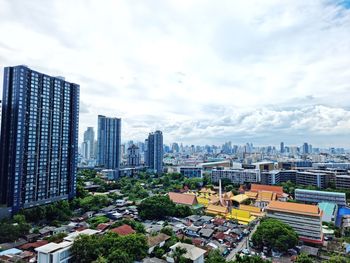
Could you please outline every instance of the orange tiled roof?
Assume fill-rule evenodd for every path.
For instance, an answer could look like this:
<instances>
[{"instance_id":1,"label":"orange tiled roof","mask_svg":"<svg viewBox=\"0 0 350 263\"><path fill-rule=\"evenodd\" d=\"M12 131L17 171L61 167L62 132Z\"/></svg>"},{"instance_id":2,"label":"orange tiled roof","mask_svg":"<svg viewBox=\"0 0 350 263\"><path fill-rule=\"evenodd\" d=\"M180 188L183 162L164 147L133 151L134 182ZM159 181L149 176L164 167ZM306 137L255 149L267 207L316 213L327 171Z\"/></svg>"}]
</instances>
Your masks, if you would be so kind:
<instances>
[{"instance_id":1,"label":"orange tiled roof","mask_svg":"<svg viewBox=\"0 0 350 263\"><path fill-rule=\"evenodd\" d=\"M296 203L288 202L275 201L271 201L267 207L265 208L268 210L280 211L293 213L298 214L303 214L313 216L322 216L321 211L318 206L314 205L309 205Z\"/></svg>"},{"instance_id":2,"label":"orange tiled roof","mask_svg":"<svg viewBox=\"0 0 350 263\"><path fill-rule=\"evenodd\" d=\"M179 204L190 205L194 205L198 203L197 199L195 195L188 194L184 194L172 192L169 192L168 194L170 199L175 203Z\"/></svg>"},{"instance_id":3,"label":"orange tiled roof","mask_svg":"<svg viewBox=\"0 0 350 263\"><path fill-rule=\"evenodd\" d=\"M256 192L246 191L245 194L246 195L250 198L256 199L258 195L258 193Z\"/></svg>"},{"instance_id":4,"label":"orange tiled roof","mask_svg":"<svg viewBox=\"0 0 350 263\"><path fill-rule=\"evenodd\" d=\"M130 226L126 224L123 225L116 228L114 228L110 231L117 234L123 236L135 233L135 230Z\"/></svg>"},{"instance_id":5,"label":"orange tiled roof","mask_svg":"<svg viewBox=\"0 0 350 263\"><path fill-rule=\"evenodd\" d=\"M282 195L283 193L283 187L279 186L264 185L256 184L252 184L251 187L250 191L254 192L265 191L274 192L278 194L278 195Z\"/></svg>"},{"instance_id":6,"label":"orange tiled roof","mask_svg":"<svg viewBox=\"0 0 350 263\"><path fill-rule=\"evenodd\" d=\"M226 207L221 206L217 205L213 205L211 204L207 207L206 211L210 213L211 212L219 213L223 213L223 214L228 212Z\"/></svg>"}]
</instances>

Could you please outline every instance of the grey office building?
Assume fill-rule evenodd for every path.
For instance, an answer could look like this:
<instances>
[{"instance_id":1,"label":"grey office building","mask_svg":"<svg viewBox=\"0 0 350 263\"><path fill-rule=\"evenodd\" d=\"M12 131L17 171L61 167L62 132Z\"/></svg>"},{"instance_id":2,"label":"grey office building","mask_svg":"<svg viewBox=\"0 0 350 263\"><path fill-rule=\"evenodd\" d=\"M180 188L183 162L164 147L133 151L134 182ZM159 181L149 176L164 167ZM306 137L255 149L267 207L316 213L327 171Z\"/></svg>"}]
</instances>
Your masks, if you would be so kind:
<instances>
[{"instance_id":1,"label":"grey office building","mask_svg":"<svg viewBox=\"0 0 350 263\"><path fill-rule=\"evenodd\" d=\"M20 209L48 203L55 201L74 197L76 192L76 175L77 167L79 100L79 85L67 82L61 77L52 77L30 69L25 66L16 66L14 67L6 67L4 71L4 84L2 106L2 117L0 145L0 203L12 208L12 212L16 212Z\"/></svg>"},{"instance_id":2,"label":"grey office building","mask_svg":"<svg viewBox=\"0 0 350 263\"><path fill-rule=\"evenodd\" d=\"M156 174L161 174L163 170L163 135L161 131L155 131L154 133L150 133L148 137L149 138L145 140L146 145L147 145L145 153L145 162L148 169L153 170Z\"/></svg>"},{"instance_id":3,"label":"grey office building","mask_svg":"<svg viewBox=\"0 0 350 263\"><path fill-rule=\"evenodd\" d=\"M97 161L98 165L103 167L107 169L120 169L121 149L121 118L110 118L105 116L99 115L98 118L98 156Z\"/></svg>"},{"instance_id":4,"label":"grey office building","mask_svg":"<svg viewBox=\"0 0 350 263\"><path fill-rule=\"evenodd\" d=\"M93 127L88 127L86 131L84 132L83 151L83 157L87 159L94 159L96 158L94 154L94 147L95 133Z\"/></svg>"},{"instance_id":5,"label":"grey office building","mask_svg":"<svg viewBox=\"0 0 350 263\"><path fill-rule=\"evenodd\" d=\"M139 147L138 147L134 144L132 144L127 150L128 163L127 161L128 166L133 167L140 166L140 158L141 160L140 154Z\"/></svg>"}]
</instances>

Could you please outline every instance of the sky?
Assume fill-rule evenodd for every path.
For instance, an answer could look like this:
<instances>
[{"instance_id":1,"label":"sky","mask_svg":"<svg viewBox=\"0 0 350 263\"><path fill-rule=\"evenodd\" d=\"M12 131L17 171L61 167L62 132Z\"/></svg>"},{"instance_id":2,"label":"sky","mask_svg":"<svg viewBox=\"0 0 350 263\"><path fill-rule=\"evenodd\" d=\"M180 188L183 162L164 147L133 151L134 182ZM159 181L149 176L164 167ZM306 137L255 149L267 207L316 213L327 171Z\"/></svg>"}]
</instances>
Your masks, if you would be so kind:
<instances>
[{"instance_id":1,"label":"sky","mask_svg":"<svg viewBox=\"0 0 350 263\"><path fill-rule=\"evenodd\" d=\"M55 76L64 76L68 81L80 84L80 140L87 126L97 127L97 114L122 118L122 140L144 141L148 133L157 129L162 130L165 143L180 142L187 144L221 144L228 140L237 145L252 141L255 145L278 145L282 140L287 145L301 145L304 141L320 147L350 147L350 1L284 0L219 0L215 1L199 0L73 0L0 0L0 67L24 64L33 69Z\"/></svg>"}]
</instances>

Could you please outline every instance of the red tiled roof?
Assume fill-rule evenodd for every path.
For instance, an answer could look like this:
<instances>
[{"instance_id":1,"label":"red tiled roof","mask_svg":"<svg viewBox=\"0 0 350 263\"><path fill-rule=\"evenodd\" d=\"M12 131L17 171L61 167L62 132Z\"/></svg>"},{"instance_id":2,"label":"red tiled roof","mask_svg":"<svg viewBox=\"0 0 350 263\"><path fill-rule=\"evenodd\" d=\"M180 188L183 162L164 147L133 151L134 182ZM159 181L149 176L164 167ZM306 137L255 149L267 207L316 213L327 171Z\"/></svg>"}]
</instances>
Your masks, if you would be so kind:
<instances>
[{"instance_id":1,"label":"red tiled roof","mask_svg":"<svg viewBox=\"0 0 350 263\"><path fill-rule=\"evenodd\" d=\"M196 246L201 246L203 242L201 239L197 239L193 238L192 240L192 244Z\"/></svg>"},{"instance_id":2,"label":"red tiled roof","mask_svg":"<svg viewBox=\"0 0 350 263\"><path fill-rule=\"evenodd\" d=\"M123 236L135 233L135 230L130 226L126 224L123 225L116 228L114 228L110 231L117 234Z\"/></svg>"},{"instance_id":3,"label":"red tiled roof","mask_svg":"<svg viewBox=\"0 0 350 263\"><path fill-rule=\"evenodd\" d=\"M88 228L83 226L82 226L78 228L77 227L76 231L80 232Z\"/></svg>"},{"instance_id":4,"label":"red tiled roof","mask_svg":"<svg viewBox=\"0 0 350 263\"><path fill-rule=\"evenodd\" d=\"M222 232L218 232L218 233L214 235L214 238L224 240L224 239L226 235Z\"/></svg>"},{"instance_id":5,"label":"red tiled roof","mask_svg":"<svg viewBox=\"0 0 350 263\"><path fill-rule=\"evenodd\" d=\"M39 240L39 241L31 243L23 244L25 245L20 246L20 249L25 250L33 248L37 248L44 245L48 244L48 241L46 240Z\"/></svg>"},{"instance_id":6,"label":"red tiled roof","mask_svg":"<svg viewBox=\"0 0 350 263\"><path fill-rule=\"evenodd\" d=\"M225 223L225 219L221 218L215 218L213 222L215 225L223 225Z\"/></svg>"},{"instance_id":7,"label":"red tiled roof","mask_svg":"<svg viewBox=\"0 0 350 263\"><path fill-rule=\"evenodd\" d=\"M106 230L110 225L109 223L99 223L101 224L97 225L96 229L102 231Z\"/></svg>"},{"instance_id":8,"label":"red tiled roof","mask_svg":"<svg viewBox=\"0 0 350 263\"><path fill-rule=\"evenodd\" d=\"M251 184L251 189L249 190L253 192L266 191L273 192L279 194L277 195L281 195L285 192L283 192L283 187L279 186L264 185L256 184Z\"/></svg>"},{"instance_id":9,"label":"red tiled roof","mask_svg":"<svg viewBox=\"0 0 350 263\"><path fill-rule=\"evenodd\" d=\"M173 202L177 204L190 205L194 205L198 203L197 199L195 195L185 194L177 193L173 192L169 192L169 197Z\"/></svg>"}]
</instances>

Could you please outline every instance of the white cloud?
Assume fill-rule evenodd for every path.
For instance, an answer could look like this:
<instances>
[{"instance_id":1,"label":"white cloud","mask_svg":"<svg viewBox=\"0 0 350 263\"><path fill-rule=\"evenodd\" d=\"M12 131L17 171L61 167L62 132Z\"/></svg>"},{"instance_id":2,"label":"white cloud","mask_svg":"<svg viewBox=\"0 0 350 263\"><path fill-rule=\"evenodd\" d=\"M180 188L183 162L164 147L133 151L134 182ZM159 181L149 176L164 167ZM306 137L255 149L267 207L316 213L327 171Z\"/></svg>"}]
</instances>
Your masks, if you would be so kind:
<instances>
[{"instance_id":1,"label":"white cloud","mask_svg":"<svg viewBox=\"0 0 350 263\"><path fill-rule=\"evenodd\" d=\"M0 0L0 66L23 64L52 75L64 75L67 80L80 84L83 109L80 118L80 134L88 126L96 126L97 114L103 114L123 118L123 138L140 140L145 138L148 132L157 128L164 130L166 143L176 140L188 143L218 143L228 139L238 144L247 140L260 143L278 143L281 139L299 144L306 140L322 145L331 144L350 146L347 137L349 125L348 102L350 98L350 11L335 1L304 1L300 0L280 1L186 1L150 1L78 0L40 1Z\"/></svg>"}]
</instances>

